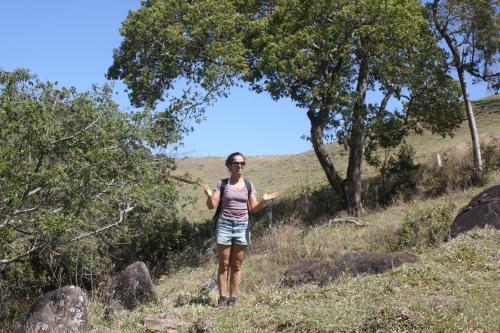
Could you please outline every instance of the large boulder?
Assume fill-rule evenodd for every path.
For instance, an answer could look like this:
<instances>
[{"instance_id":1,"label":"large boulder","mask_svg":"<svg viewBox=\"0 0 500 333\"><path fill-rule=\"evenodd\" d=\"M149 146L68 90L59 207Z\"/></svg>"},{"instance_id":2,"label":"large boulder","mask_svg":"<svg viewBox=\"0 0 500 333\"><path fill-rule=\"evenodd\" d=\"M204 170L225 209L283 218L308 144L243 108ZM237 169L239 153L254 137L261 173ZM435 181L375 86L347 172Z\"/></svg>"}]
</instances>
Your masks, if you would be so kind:
<instances>
[{"instance_id":1,"label":"large boulder","mask_svg":"<svg viewBox=\"0 0 500 333\"><path fill-rule=\"evenodd\" d=\"M113 278L106 292L105 318L111 318L115 310L124 309L133 310L140 304L146 303L156 298L151 277L148 269L143 262L135 262L127 267L117 276Z\"/></svg>"},{"instance_id":2,"label":"large boulder","mask_svg":"<svg viewBox=\"0 0 500 333\"><path fill-rule=\"evenodd\" d=\"M449 230L448 235L453 238L462 233L470 230L476 227L483 228L486 226L490 226L500 230L500 185L496 185L482 192L475 197L459 212Z\"/></svg>"},{"instance_id":3,"label":"large boulder","mask_svg":"<svg viewBox=\"0 0 500 333\"><path fill-rule=\"evenodd\" d=\"M381 253L377 252L357 251L359 252L350 252L335 259L336 274L346 273L355 275L364 274L374 274L381 273L401 265L406 262L412 263L417 260L417 256L413 253L405 252Z\"/></svg>"},{"instance_id":4,"label":"large boulder","mask_svg":"<svg viewBox=\"0 0 500 333\"><path fill-rule=\"evenodd\" d=\"M22 323L19 332L24 333L40 333L44 332L51 333L83 332L87 322L87 305L88 301L85 292L78 287L74 286L66 286L56 290L52 291L40 296L32 307Z\"/></svg>"},{"instance_id":5,"label":"large boulder","mask_svg":"<svg viewBox=\"0 0 500 333\"><path fill-rule=\"evenodd\" d=\"M366 274L373 274L380 273L401 265L406 262L412 263L417 260L417 255L407 252L382 253L374 252L359 251L357 252L350 252L344 255L338 257L333 261L319 260L313 259L301 260L291 265L282 275L280 281L280 286L287 287L305 283L316 284L321 286L333 280L338 276L342 274L349 274L353 275Z\"/></svg>"},{"instance_id":6,"label":"large boulder","mask_svg":"<svg viewBox=\"0 0 500 333\"><path fill-rule=\"evenodd\" d=\"M323 285L331 280L335 275L335 268L331 262L314 259L305 259L294 263L282 274L279 285L282 287L289 287L305 283Z\"/></svg>"}]
</instances>

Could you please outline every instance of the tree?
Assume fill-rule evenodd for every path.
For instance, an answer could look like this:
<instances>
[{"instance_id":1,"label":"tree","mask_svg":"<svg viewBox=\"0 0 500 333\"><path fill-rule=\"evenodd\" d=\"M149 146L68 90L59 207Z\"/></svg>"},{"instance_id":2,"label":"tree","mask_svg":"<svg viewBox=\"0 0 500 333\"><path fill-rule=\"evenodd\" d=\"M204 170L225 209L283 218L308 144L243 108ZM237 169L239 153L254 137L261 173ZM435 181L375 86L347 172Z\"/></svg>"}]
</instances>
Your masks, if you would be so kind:
<instances>
[{"instance_id":1,"label":"tree","mask_svg":"<svg viewBox=\"0 0 500 333\"><path fill-rule=\"evenodd\" d=\"M31 286L36 289L71 282L90 286L109 274L113 265L124 265L120 260L140 259L151 262L152 255L137 256L143 245L164 255L180 243L177 219L177 192L174 179L169 176L174 161L166 156L153 156L145 145L154 146L157 141L165 142L178 136L164 123L160 134L146 113L121 113L111 98L113 92L108 86L79 94L74 88L58 88L54 83L41 81L27 71L17 70L13 72L0 71L0 142L0 258L0 310L3 314L9 292L21 293L26 297ZM147 240L157 242L152 246Z\"/></svg>"},{"instance_id":2,"label":"tree","mask_svg":"<svg viewBox=\"0 0 500 333\"><path fill-rule=\"evenodd\" d=\"M479 139L471 102L469 98L467 86L465 79L465 73L470 74L474 78L490 82L494 90L500 77L500 72L493 72L495 65L500 61L499 48L500 43L499 26L499 8L497 0L435 0L429 5L431 19L437 33L446 43L452 63L456 70L460 84L471 136L475 163L478 170L482 171L482 165Z\"/></svg>"},{"instance_id":3,"label":"tree","mask_svg":"<svg viewBox=\"0 0 500 333\"><path fill-rule=\"evenodd\" d=\"M448 75L446 66L433 38L429 33L420 1L301 1L293 0L271 1L214 1L202 0L185 2L165 1L146 1L141 9L131 13L123 23L121 33L125 38L119 49L114 52L114 62L108 72L108 78L123 79L129 88L131 101L139 105L150 105L165 98L174 81L181 77L203 89L214 98L223 96L230 86L243 79L257 92L267 92L276 100L287 96L306 111L311 124L310 141L331 186L345 200L350 214L358 216L362 210L361 195L362 163L366 148L374 137L368 134L373 124L388 121L397 121L410 130L426 124L440 130L456 127L459 119L456 106L458 101L456 86ZM349 160L346 180L340 176L324 146L325 140L336 138L349 149ZM380 105L366 105L366 94L377 89L386 94ZM385 110L389 98L396 98L404 104L398 112ZM423 71L431 76L423 82L431 82L433 89L427 89L419 83L418 71Z\"/></svg>"}]
</instances>

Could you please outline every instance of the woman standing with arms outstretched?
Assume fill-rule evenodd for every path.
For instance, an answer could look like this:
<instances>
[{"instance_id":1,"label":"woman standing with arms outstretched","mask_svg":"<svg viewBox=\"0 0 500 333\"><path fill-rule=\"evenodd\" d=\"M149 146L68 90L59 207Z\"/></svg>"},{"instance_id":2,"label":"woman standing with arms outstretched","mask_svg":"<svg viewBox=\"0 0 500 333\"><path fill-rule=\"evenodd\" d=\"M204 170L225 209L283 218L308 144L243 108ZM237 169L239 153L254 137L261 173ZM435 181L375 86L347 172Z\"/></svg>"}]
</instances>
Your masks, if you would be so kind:
<instances>
[{"instance_id":1,"label":"woman standing with arms outstretched","mask_svg":"<svg viewBox=\"0 0 500 333\"><path fill-rule=\"evenodd\" d=\"M227 157L225 164L230 173L230 177L217 182L216 186L212 191L206 183L203 190L207 196L207 208L212 209L218 207L220 200L220 207L217 218L216 231L216 236L218 259L218 273L217 280L219 292L218 307L235 306L241 279L241 271L246 249L250 242L250 229L248 212L255 213L261 210L271 200L279 196L278 192L264 193L261 201L257 201L255 188L250 181L243 179L243 171L246 164L244 155L236 151ZM229 298L227 294L227 277L230 270L230 289Z\"/></svg>"}]
</instances>

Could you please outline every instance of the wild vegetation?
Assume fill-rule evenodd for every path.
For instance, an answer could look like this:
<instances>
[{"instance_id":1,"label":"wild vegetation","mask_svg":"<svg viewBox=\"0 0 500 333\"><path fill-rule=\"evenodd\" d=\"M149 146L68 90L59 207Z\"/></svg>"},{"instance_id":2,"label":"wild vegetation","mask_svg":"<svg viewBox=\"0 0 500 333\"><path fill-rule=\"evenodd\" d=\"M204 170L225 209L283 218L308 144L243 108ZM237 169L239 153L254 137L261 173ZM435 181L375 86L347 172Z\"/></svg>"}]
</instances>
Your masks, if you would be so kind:
<instances>
[{"instance_id":1,"label":"wild vegetation","mask_svg":"<svg viewBox=\"0 0 500 333\"><path fill-rule=\"evenodd\" d=\"M255 221L256 238L246 259L239 306L229 311L215 309L216 291L202 292L202 284L214 276L215 259L209 255L200 265L183 267L156 280L157 302L141 307L136 312L122 311L114 321L105 321L102 315L103 305L97 296L92 304L92 322L93 326L126 332L145 332L143 320L151 315L166 316L175 322L181 332L192 332L208 324L216 332L366 332L389 331L416 332L495 331L500 324L497 318L489 314L488 309L498 306L495 281L500 277L498 250L499 232L492 230L475 231L447 243L442 242L446 230L461 207L483 188L500 183L500 154L497 125L491 121L499 116L498 95L474 103L478 111L478 123L489 129L482 152L493 150L496 157L483 157L494 165L489 178L480 187L474 186L474 160L470 150L456 145L456 141L469 141L467 124L463 125L454 138L442 140L430 150L428 143L436 139L430 134L409 139L421 142L415 148L415 163L425 164L415 193L410 197L396 196L390 205L374 207L362 216L363 226L333 222L331 206L323 204L333 199L331 193L320 189L329 187L320 166L314 167L315 157L313 152L288 156L249 156L247 174L264 191L267 183L289 194L274 204L274 224L269 226L265 213ZM392 271L376 276L342 277L324 287L310 285L285 288L278 288L280 276L290 264L300 259L332 259L354 249L381 252L408 250L418 253L420 259L414 264L406 264ZM189 173L206 181L225 176L222 157L186 158L178 161L177 174ZM188 215L192 221L211 217L201 196ZM303 199L307 193L313 214L305 215ZM443 167L436 168L435 151L442 153ZM311 175L309 184L299 180L304 174ZM375 178L379 171L374 168L368 174Z\"/></svg>"},{"instance_id":2,"label":"wild vegetation","mask_svg":"<svg viewBox=\"0 0 500 333\"><path fill-rule=\"evenodd\" d=\"M91 296L90 328L141 333L146 315L168 316L181 331L197 332L204 326L215 332L413 332L498 331L499 317L490 315L499 305L496 291L499 278L498 231L481 229L443 244L446 231L461 206L480 190L500 182L499 95L475 101L473 114L463 77L466 73L498 90L498 74L491 71L498 62L498 3L484 0L436 0L426 5L419 1L322 1L148 0L122 23L123 44L116 51L107 78L125 80L132 105L143 108L137 112L121 113L112 99L112 89L105 85L84 93L41 80L24 69L0 73L0 331L12 332L16 322L40 294L66 284L82 286ZM174 149L190 129L190 121L200 121L206 106L223 97L243 81L257 93L265 92L275 99L290 98L308 114L312 151L288 156L248 156L245 177L253 181L260 193L276 189L284 194L264 212L253 217L254 243L247 258L239 305L228 312L212 308L215 295L200 286L214 274L215 262L209 244L212 212L205 210L201 183L213 184L226 174L222 157L173 159L162 152ZM419 261L376 276L341 276L326 286L277 287L282 273L296 259L333 259L346 252L359 250L388 252L406 250L418 253ZM137 259L145 262L153 273L159 298L133 312L119 311L114 319L104 319L103 293L111 275ZM179 79L187 84L178 96L171 93ZM451 65L457 70L459 83L450 76ZM367 103L367 95L380 96L378 101ZM450 53L439 46L443 37ZM397 106L389 111L391 99Z\"/></svg>"},{"instance_id":3,"label":"wild vegetation","mask_svg":"<svg viewBox=\"0 0 500 333\"><path fill-rule=\"evenodd\" d=\"M189 224L182 223L177 217L177 198L176 181L169 176L174 161L166 156L152 155L144 143L154 136L143 115L121 113L111 98L112 92L109 87L95 88L92 92L80 93L72 88L58 88L54 83L41 81L26 71L19 70L12 72L0 72L0 120L2 127L0 134L0 248L0 318L2 322L18 316L25 311L24 300L30 302L42 292L67 284L75 284L93 290L104 284L114 270L129 264L131 260L143 260L156 269L169 269L165 253L178 252L194 234Z\"/></svg>"}]
</instances>

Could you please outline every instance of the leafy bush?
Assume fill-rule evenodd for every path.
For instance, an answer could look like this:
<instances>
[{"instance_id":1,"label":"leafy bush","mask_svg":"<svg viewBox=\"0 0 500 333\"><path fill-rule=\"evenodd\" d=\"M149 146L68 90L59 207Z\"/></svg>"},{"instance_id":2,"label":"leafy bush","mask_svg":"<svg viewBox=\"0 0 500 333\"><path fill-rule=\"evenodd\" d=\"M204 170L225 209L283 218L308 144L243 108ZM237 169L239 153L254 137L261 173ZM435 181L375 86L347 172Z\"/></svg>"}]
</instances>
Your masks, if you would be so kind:
<instances>
[{"instance_id":1,"label":"leafy bush","mask_svg":"<svg viewBox=\"0 0 500 333\"><path fill-rule=\"evenodd\" d=\"M398 240L397 249L405 249L415 247L434 246L440 243L444 238L455 216L457 208L456 204L449 202L440 202L429 207L406 213L403 218L403 222L398 233Z\"/></svg>"},{"instance_id":2,"label":"leafy bush","mask_svg":"<svg viewBox=\"0 0 500 333\"><path fill-rule=\"evenodd\" d=\"M391 156L388 161L386 167L385 165L381 170L384 181L385 198L387 202L396 195L400 195L407 198L414 194L415 194L421 173L421 165L414 162L415 152L414 148L406 144L401 146L396 156L395 157Z\"/></svg>"},{"instance_id":3,"label":"leafy bush","mask_svg":"<svg viewBox=\"0 0 500 333\"><path fill-rule=\"evenodd\" d=\"M438 166L435 162L428 163L423 170L421 179L419 182L419 192L429 195L437 195L455 190L462 190L472 186L480 186L486 184L494 171L500 170L500 141L497 137L489 142L482 142L481 149L483 164L483 171L478 171L474 163L472 152L470 148L464 149L457 148L441 153L442 166Z\"/></svg>"},{"instance_id":4,"label":"leafy bush","mask_svg":"<svg viewBox=\"0 0 500 333\"><path fill-rule=\"evenodd\" d=\"M143 113L121 113L112 99L112 90L106 86L81 93L72 88L57 88L55 84L41 81L26 71L19 70L12 72L0 72L0 143L0 263L0 320L15 314L9 308L9 303L38 296L40 292L68 283L80 285L89 289L100 285L115 268L127 265L132 261L141 259L154 267L163 264L165 257L184 248L192 239L189 228L177 219L177 185L169 175L174 165L172 159L164 155L152 155L145 143L151 146L174 144L179 130L173 119L168 130L158 133L154 119Z\"/></svg>"}]
</instances>

